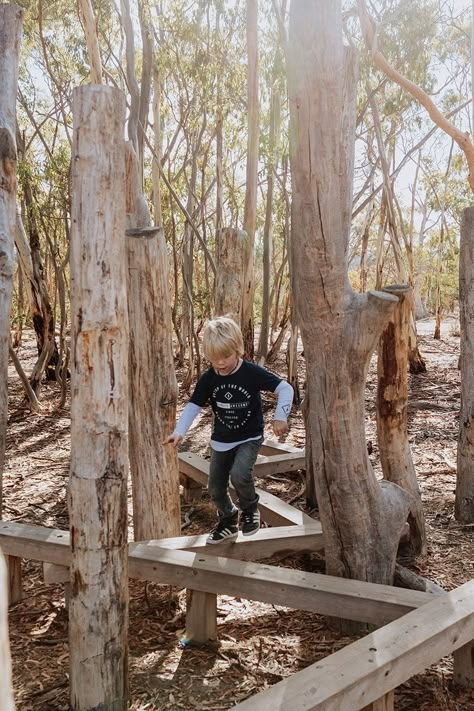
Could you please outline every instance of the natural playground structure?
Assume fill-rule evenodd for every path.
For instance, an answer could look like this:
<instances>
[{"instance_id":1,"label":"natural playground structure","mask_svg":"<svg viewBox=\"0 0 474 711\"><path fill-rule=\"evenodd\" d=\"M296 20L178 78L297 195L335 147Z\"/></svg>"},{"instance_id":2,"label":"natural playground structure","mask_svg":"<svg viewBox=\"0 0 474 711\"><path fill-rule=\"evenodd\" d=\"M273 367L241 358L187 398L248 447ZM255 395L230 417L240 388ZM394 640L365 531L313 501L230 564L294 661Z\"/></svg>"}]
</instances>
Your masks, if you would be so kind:
<instances>
[{"instance_id":1,"label":"natural playground structure","mask_svg":"<svg viewBox=\"0 0 474 711\"><path fill-rule=\"evenodd\" d=\"M351 223L358 53L344 44L340 1L293 0L285 46L288 72L292 227L288 248L293 304L306 358L306 449L264 440L253 471L263 481L284 473L309 469L320 519L259 487L259 510L266 526L251 537L209 547L203 535L180 536L180 500L199 500L208 482L209 460L191 451L164 452L162 438L174 425L177 395L172 348L168 262L162 224L154 224L147 206L143 175L145 101L134 82L134 48L129 0L122 1L130 99L118 87L105 84L92 3L80 0L93 82L74 88L71 157L70 347L71 445L68 491L68 528L43 526L7 518L0 506L0 711L14 711L7 607L22 602L25 562L42 563L44 585L62 584L68 616L69 706L73 711L125 711L129 706L129 580L187 589L184 645L208 645L219 641L218 596L223 595L325 615L336 629L363 635L358 640L234 705L243 711L394 711L395 688L447 655L453 655L453 678L460 687L474 688L474 579L447 591L404 569L400 562L427 552L424 515L408 437L408 351L413 292L410 285L398 284L358 294L349 281L349 236ZM0 241L3 251L2 290L0 462L5 451L8 351L16 221L16 105L22 12L16 5L0 5L0 91L5 100L0 109L0 151L3 175L0 208ZM248 0L247 33L249 60L249 153L247 179L252 189L245 202L243 230L218 226L215 295L215 310L243 317L247 342L252 334L253 274L257 142L255 94L257 1ZM372 355L377 350L377 428L383 479L377 478L368 457L364 415L365 384ZM325 574L276 565L281 556L318 553L324 561ZM465 512L472 481L464 460L456 505ZM466 293L462 323L471 328L469 278L461 268L461 286ZM133 541L129 540L128 478L130 474L133 502ZM460 439L465 438L472 413L463 401ZM196 216L191 189L185 228L192 232ZM466 340L460 362L467 373L472 353ZM472 215L467 209L462 229L472 233ZM184 281L192 278L192 249ZM472 465L468 442L461 455ZM395 575L406 581L406 587L394 587ZM191 155L192 171L198 171L197 158ZM186 336L199 341L192 328ZM465 393L473 389L468 376ZM194 132L191 145L200 143Z\"/></svg>"}]
</instances>

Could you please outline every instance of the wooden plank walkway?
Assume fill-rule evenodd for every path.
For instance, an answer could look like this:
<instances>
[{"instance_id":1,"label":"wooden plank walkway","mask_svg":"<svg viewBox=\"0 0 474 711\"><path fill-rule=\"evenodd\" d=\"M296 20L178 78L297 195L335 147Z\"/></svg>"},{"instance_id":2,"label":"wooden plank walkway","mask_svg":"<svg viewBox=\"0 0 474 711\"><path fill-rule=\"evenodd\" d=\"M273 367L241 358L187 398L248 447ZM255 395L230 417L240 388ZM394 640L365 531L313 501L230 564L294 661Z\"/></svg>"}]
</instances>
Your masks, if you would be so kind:
<instances>
[{"instance_id":1,"label":"wooden plank walkway","mask_svg":"<svg viewBox=\"0 0 474 711\"><path fill-rule=\"evenodd\" d=\"M129 546L129 574L133 578L188 588L202 592L235 596L342 618L366 622L378 625L391 621L431 600L431 596L425 593L288 569L188 551L168 549L141 543L134 543ZM0 522L0 546L6 554L68 567L70 558L69 537L67 532L12 522Z\"/></svg>"},{"instance_id":2,"label":"wooden plank walkway","mask_svg":"<svg viewBox=\"0 0 474 711\"><path fill-rule=\"evenodd\" d=\"M446 655L461 649L457 658L463 670L463 679L455 673L459 681L474 687L474 579L453 591L432 599L429 603L280 682L234 707L238 711L345 711L357 711L361 709L376 708L393 709L393 699L392 690Z\"/></svg>"}]
</instances>

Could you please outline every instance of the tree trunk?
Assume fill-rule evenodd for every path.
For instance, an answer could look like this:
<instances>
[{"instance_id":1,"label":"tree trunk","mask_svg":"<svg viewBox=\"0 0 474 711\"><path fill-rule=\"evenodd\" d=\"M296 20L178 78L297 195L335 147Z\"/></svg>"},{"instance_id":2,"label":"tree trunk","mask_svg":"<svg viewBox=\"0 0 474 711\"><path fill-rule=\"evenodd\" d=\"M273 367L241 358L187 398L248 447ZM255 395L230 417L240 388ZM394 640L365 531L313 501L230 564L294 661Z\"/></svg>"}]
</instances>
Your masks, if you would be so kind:
<instances>
[{"instance_id":1,"label":"tree trunk","mask_svg":"<svg viewBox=\"0 0 474 711\"><path fill-rule=\"evenodd\" d=\"M35 214L34 199L28 179L24 179L23 184L25 196L25 202L28 215L29 239L28 243L20 212L17 213L17 222L15 234L15 241L21 256L22 267L29 282L30 306L30 312L36 337L38 357L30 376L30 385L38 396L44 371L48 380L55 380L57 367L60 359L55 337L55 318L49 295L41 251L39 232ZM29 256L24 259L25 245Z\"/></svg>"},{"instance_id":2,"label":"tree trunk","mask_svg":"<svg viewBox=\"0 0 474 711\"><path fill-rule=\"evenodd\" d=\"M377 400L377 431L381 462L384 478L398 485L412 495L408 520L410 527L410 536L408 544L404 546L403 552L412 557L426 552L426 537L424 517L420 493L410 449L408 438L407 407L408 395L408 346L409 324L412 309L411 288L402 284L384 288L384 292L398 296L399 302L383 332L379 344L377 370L378 381Z\"/></svg>"},{"instance_id":3,"label":"tree trunk","mask_svg":"<svg viewBox=\"0 0 474 711\"><path fill-rule=\"evenodd\" d=\"M134 536L136 541L178 536L180 532L179 476L176 451L170 447L164 447L161 443L174 428L177 398L177 386L173 360L170 298L169 294L167 252L163 232L160 227L152 238L133 236L127 237L128 269L128 302L130 329L130 464L133 498ZM136 155L130 141L127 145L127 228L137 231L150 225L149 213L142 191Z\"/></svg>"},{"instance_id":4,"label":"tree trunk","mask_svg":"<svg viewBox=\"0 0 474 711\"><path fill-rule=\"evenodd\" d=\"M110 87L86 86L74 90L74 139L72 160L71 311L73 352L71 380L71 466L69 506L71 535L71 593L69 620L71 710L126 711L127 705L128 547L127 542L128 321L126 292L124 139L125 101L122 93Z\"/></svg>"},{"instance_id":5,"label":"tree trunk","mask_svg":"<svg viewBox=\"0 0 474 711\"><path fill-rule=\"evenodd\" d=\"M84 32L88 49L88 53L90 64L90 78L92 84L102 84L102 68L100 56L100 51L97 32L96 20L92 6L91 0L79 0L79 6L82 22L83 20Z\"/></svg>"},{"instance_id":6,"label":"tree trunk","mask_svg":"<svg viewBox=\"0 0 474 711\"><path fill-rule=\"evenodd\" d=\"M231 314L238 323L241 310L244 278L245 258L247 253L248 237L244 231L231 228L223 228L217 233L216 242L218 246L217 263L217 271L215 293L215 315Z\"/></svg>"},{"instance_id":7,"label":"tree trunk","mask_svg":"<svg viewBox=\"0 0 474 711\"><path fill-rule=\"evenodd\" d=\"M271 305L271 268L273 261L273 205L274 183L274 171L277 163L276 156L276 150L280 140L280 93L278 83L278 73L279 49L277 49L272 74L272 83L270 117L267 175L267 189L265 219L263 238L263 272L262 295L262 312L261 327L257 352L260 364L264 365L268 350L270 313Z\"/></svg>"},{"instance_id":8,"label":"tree trunk","mask_svg":"<svg viewBox=\"0 0 474 711\"><path fill-rule=\"evenodd\" d=\"M163 222L162 216L161 199L160 172L159 162L161 161L162 145L161 116L161 83L156 60L153 72L153 131L155 155L152 164L153 203L154 207L154 218L156 226L162 226Z\"/></svg>"},{"instance_id":9,"label":"tree trunk","mask_svg":"<svg viewBox=\"0 0 474 711\"><path fill-rule=\"evenodd\" d=\"M291 249L292 283L307 365L308 417L317 498L325 537L326 568L329 574L379 583L392 583L398 543L408 512L408 494L389 482L379 485L370 466L365 443L364 416L365 381L370 358L383 328L397 301L397 297L379 292L357 295L350 288L347 272L348 241L351 211L357 58L354 51L343 50L340 0L334 2L293 0L290 12L289 88L290 106L290 141L293 188Z\"/></svg>"},{"instance_id":10,"label":"tree trunk","mask_svg":"<svg viewBox=\"0 0 474 711\"><path fill-rule=\"evenodd\" d=\"M130 440L129 453L133 500L134 534L135 541L177 536L180 531L179 482L176 452L162 446L162 442L175 425L177 390L172 351L166 246L160 226L150 231L150 216L143 190L143 166L140 160L140 149L145 139L143 124L143 102L145 96L149 96L151 77L147 70L142 75L141 92L135 79L134 40L129 0L121 0L126 41L127 64L126 69L131 103L128 121L128 141L126 145L126 209L128 276L128 310L130 330L129 373L129 424ZM145 63L149 64L150 49L147 38ZM142 30L145 20L141 15Z\"/></svg>"},{"instance_id":11,"label":"tree trunk","mask_svg":"<svg viewBox=\"0 0 474 711\"><path fill-rule=\"evenodd\" d=\"M464 209L461 226L461 236L459 262L459 293L461 341L460 345L461 393L461 405L459 421L459 431L457 455L457 479L455 503L455 516L457 520L467 523L474 523L474 367L474 283L473 279L474 267L474 206Z\"/></svg>"},{"instance_id":12,"label":"tree trunk","mask_svg":"<svg viewBox=\"0 0 474 711\"><path fill-rule=\"evenodd\" d=\"M0 329L0 519L2 511L2 484L5 456L5 442L8 413L8 366L10 331L10 317L14 275L16 264L14 237L16 214L16 168L17 164L16 129L16 99L18 79L18 68L23 15L23 10L15 5L2 4L0 8L0 79L0 217L0 316L1 320Z\"/></svg>"},{"instance_id":13,"label":"tree trunk","mask_svg":"<svg viewBox=\"0 0 474 711\"><path fill-rule=\"evenodd\" d=\"M258 0L247 0L247 41L248 63L247 75L248 101L247 109L248 117L248 133L246 179L246 190L243 227L248 236L248 246L242 307L241 324L245 350L247 356L252 359L254 354L254 336L253 307L255 286L254 281L254 253L256 222L257 198L258 147L259 139L258 108L258 40L257 36Z\"/></svg>"},{"instance_id":14,"label":"tree trunk","mask_svg":"<svg viewBox=\"0 0 474 711\"><path fill-rule=\"evenodd\" d=\"M8 601L9 597L8 584L8 571L5 559L0 550L0 678L2 682L2 688L0 696L0 711L15 711L15 707L13 695L12 682L11 661L8 628Z\"/></svg>"}]
</instances>

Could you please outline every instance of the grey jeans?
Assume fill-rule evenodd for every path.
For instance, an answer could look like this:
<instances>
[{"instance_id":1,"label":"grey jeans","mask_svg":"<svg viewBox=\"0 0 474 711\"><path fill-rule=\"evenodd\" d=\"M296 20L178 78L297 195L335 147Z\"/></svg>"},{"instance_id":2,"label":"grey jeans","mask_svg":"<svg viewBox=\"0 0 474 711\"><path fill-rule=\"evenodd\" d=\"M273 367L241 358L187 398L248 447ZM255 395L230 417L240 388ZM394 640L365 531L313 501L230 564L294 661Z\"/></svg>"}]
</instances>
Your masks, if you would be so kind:
<instances>
[{"instance_id":1,"label":"grey jeans","mask_svg":"<svg viewBox=\"0 0 474 711\"><path fill-rule=\"evenodd\" d=\"M228 492L229 479L237 492L239 507L242 511L256 512L259 498L256 493L253 477L253 469L259 449L263 441L263 437L258 439L243 443L232 449L224 452L211 451L210 468L208 486L209 494L217 509L219 519L224 522L237 522L237 510Z\"/></svg>"}]
</instances>

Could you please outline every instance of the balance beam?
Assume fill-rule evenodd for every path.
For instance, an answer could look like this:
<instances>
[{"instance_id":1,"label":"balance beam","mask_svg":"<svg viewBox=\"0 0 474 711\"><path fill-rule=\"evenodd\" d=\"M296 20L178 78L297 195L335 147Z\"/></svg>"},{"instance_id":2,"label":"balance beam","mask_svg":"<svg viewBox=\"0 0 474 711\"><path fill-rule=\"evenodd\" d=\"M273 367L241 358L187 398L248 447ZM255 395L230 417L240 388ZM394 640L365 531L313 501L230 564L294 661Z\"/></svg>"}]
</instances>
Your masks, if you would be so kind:
<instances>
[{"instance_id":1,"label":"balance beam","mask_svg":"<svg viewBox=\"0 0 474 711\"><path fill-rule=\"evenodd\" d=\"M284 554L322 550L324 546L321 524L311 518L311 525L303 526L289 526L260 529L253 537L244 537L240 534L235 542L222 543L217 546L206 545L206 535L184 536L139 542L143 546L153 548L157 546L174 550L180 549L210 555L219 555L244 561L261 559ZM64 566L64 546L69 547L69 532L58 529L53 529L10 521L0 521L0 546L6 555L35 560ZM136 543L130 543L132 551Z\"/></svg>"},{"instance_id":2,"label":"balance beam","mask_svg":"<svg viewBox=\"0 0 474 711\"><path fill-rule=\"evenodd\" d=\"M379 625L392 621L432 599L431 594L363 582L349 580L273 566L256 564L213 555L164 548L141 543L129 544L129 576L136 579L188 588L206 593L230 595L312 612ZM0 546L8 554L68 567L70 560L69 532L10 522L0 522Z\"/></svg>"},{"instance_id":3,"label":"balance beam","mask_svg":"<svg viewBox=\"0 0 474 711\"><path fill-rule=\"evenodd\" d=\"M469 675L464 670L464 685L474 686L474 661L473 657L474 623L474 579L449 593L433 598L429 603L280 682L234 707L238 711L282 711L290 708L294 711L357 711L375 706L377 700L392 697L391 706L383 705L388 710L393 709L393 689L448 654L455 652L455 674L458 681L460 677L456 673L456 655L462 650L461 656L465 662L470 653L471 657Z\"/></svg>"},{"instance_id":4,"label":"balance beam","mask_svg":"<svg viewBox=\"0 0 474 711\"><path fill-rule=\"evenodd\" d=\"M269 456L288 453L292 453L296 454L300 456L305 456L305 449L292 446L287 444L265 439L262 444L259 451L262 455Z\"/></svg>"},{"instance_id":5,"label":"balance beam","mask_svg":"<svg viewBox=\"0 0 474 711\"><path fill-rule=\"evenodd\" d=\"M283 526L287 524L303 525L315 523L313 519L303 512L284 502L277 497L257 488L256 491L260 497L258 505L263 519L272 526ZM194 453L185 452L178 455L179 469L180 473L198 482L203 486L207 486L209 473L209 461ZM269 463L273 464L277 460L285 462L285 466L279 471L288 471L288 460L284 457L292 457L293 453L274 457L266 457L261 469L259 469L258 461L254 468L254 472L258 476L260 471L266 471ZM230 485L230 494L234 501L237 495L234 488ZM279 470L274 468L273 473Z\"/></svg>"}]
</instances>

